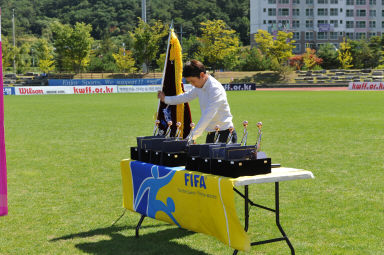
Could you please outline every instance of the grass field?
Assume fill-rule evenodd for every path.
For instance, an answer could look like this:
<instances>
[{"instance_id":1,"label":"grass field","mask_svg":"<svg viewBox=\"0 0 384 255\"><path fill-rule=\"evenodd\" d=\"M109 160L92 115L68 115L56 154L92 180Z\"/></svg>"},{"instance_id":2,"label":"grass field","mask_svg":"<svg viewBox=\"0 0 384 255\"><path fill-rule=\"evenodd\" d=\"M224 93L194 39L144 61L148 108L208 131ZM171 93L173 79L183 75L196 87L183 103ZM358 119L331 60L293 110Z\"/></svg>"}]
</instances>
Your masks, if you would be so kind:
<instances>
[{"instance_id":1,"label":"grass field","mask_svg":"<svg viewBox=\"0 0 384 255\"><path fill-rule=\"evenodd\" d=\"M122 212L122 190L119 160L129 157L129 147L134 145L136 136L149 135L153 128L153 115L157 105L154 94L146 94L74 95L40 96L5 96L6 147L7 151L9 216L0 218L0 254L184 254L232 254L232 250L212 237L179 229L165 223L149 219L144 221L140 239L134 238L134 231L140 215L129 211L114 227L110 225ZM249 143L256 142L256 121L263 121L263 149L274 163L312 171L316 178L312 180L299 180L281 183L281 222L296 250L296 254L384 254L384 96L383 92L323 91L258 91L254 92L229 92L228 97L237 130L240 134L242 120L249 120ZM250 223L250 236L254 241L277 236L278 230L270 225L274 220L272 214L253 208L250 213L258 215ZM273 207L273 185L250 186L250 193L253 199L261 204ZM289 250L284 242L252 247L250 254L289 254ZM200 116L197 100L191 103L193 119L197 122ZM239 198L236 202L241 220L243 207Z\"/></svg>"}]
</instances>

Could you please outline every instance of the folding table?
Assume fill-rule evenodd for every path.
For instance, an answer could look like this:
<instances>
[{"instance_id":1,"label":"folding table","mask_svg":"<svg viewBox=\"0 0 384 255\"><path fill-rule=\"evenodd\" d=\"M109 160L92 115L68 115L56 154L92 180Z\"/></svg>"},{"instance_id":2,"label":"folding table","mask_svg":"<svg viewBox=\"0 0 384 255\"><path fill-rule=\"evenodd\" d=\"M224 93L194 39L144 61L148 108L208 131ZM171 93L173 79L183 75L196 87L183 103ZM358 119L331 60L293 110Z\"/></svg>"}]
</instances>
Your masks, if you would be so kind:
<instances>
[{"instance_id":1,"label":"folding table","mask_svg":"<svg viewBox=\"0 0 384 255\"><path fill-rule=\"evenodd\" d=\"M284 231L280 223L280 219L279 190L279 183L283 181L295 180L302 179L313 179L314 175L309 171L298 169L292 168L281 167L277 168L272 168L272 172L268 174L257 175L253 176L246 176L233 179L234 191L241 196L244 200L244 205L245 217L244 228L247 233L249 225L249 206L254 206L275 213L275 222L282 236L271 239L253 242L251 242L251 246L259 245L264 244L281 241L285 241L290 248L291 254L295 254L294 248L285 232ZM261 184L264 183L275 183L275 208L271 208L261 205L254 203L249 197L249 185ZM142 215L136 227L136 237L139 237L139 230L141 225L143 221L146 216ZM244 186L244 193L240 192L237 188L243 186ZM237 254L239 250L234 250L233 255Z\"/></svg>"}]
</instances>

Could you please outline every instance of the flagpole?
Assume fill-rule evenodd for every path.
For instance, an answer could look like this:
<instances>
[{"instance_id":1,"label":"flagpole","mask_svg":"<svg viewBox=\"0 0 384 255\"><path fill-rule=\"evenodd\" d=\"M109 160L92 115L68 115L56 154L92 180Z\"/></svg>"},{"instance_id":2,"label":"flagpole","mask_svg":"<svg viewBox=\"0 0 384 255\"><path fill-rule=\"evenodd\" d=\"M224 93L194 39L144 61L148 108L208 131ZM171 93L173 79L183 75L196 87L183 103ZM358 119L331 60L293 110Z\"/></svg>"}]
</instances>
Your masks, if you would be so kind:
<instances>
[{"instance_id":1,"label":"flagpole","mask_svg":"<svg viewBox=\"0 0 384 255\"><path fill-rule=\"evenodd\" d=\"M166 55L164 65L161 88L163 89L165 77L167 64L170 47L170 44L171 36L173 25L173 20L169 28L169 35L168 39ZM158 103L157 112L155 113L159 114L160 106L160 104L161 102L159 98ZM156 117L157 119L157 116Z\"/></svg>"}]
</instances>

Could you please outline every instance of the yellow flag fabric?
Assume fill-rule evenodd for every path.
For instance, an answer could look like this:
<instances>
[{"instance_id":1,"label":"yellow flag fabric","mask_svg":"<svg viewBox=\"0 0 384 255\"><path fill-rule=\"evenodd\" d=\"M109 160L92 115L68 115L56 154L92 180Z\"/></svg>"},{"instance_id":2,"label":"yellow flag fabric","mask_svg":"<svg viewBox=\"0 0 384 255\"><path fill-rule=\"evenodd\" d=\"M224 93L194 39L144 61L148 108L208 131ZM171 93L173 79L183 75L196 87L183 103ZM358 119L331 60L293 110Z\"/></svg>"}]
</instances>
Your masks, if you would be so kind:
<instances>
[{"instance_id":1,"label":"yellow flag fabric","mask_svg":"<svg viewBox=\"0 0 384 255\"><path fill-rule=\"evenodd\" d=\"M176 225L183 228L213 236L234 249L246 251L250 250L250 240L239 220L235 209L234 198L233 183L230 178L223 177L191 171L187 171L182 167L167 167L150 164L137 161L123 160L121 163L121 171L123 183L123 207L135 212Z\"/></svg>"},{"instance_id":2,"label":"yellow flag fabric","mask_svg":"<svg viewBox=\"0 0 384 255\"><path fill-rule=\"evenodd\" d=\"M182 49L178 39L173 29L171 30L170 45L170 50L169 59L170 61L174 61L174 65L175 83L176 95L180 95L180 94L184 93L182 86L182 71L183 67L182 58ZM182 124L181 131L181 136L183 136L184 124L184 104L179 104L178 106L177 104L176 116L176 120Z\"/></svg>"}]
</instances>

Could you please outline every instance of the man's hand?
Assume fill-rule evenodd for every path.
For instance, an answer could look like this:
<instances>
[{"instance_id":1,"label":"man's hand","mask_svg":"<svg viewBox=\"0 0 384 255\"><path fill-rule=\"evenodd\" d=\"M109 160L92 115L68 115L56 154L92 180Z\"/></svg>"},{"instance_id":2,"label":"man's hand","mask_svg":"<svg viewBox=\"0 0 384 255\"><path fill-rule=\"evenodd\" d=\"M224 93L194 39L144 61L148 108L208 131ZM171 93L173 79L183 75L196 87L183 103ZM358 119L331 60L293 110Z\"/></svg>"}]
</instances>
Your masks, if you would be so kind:
<instances>
[{"instance_id":1,"label":"man's hand","mask_svg":"<svg viewBox=\"0 0 384 255\"><path fill-rule=\"evenodd\" d=\"M164 92L160 91L158 91L157 97L163 102L164 102L165 96Z\"/></svg>"}]
</instances>

